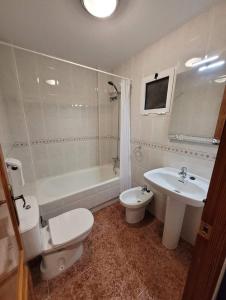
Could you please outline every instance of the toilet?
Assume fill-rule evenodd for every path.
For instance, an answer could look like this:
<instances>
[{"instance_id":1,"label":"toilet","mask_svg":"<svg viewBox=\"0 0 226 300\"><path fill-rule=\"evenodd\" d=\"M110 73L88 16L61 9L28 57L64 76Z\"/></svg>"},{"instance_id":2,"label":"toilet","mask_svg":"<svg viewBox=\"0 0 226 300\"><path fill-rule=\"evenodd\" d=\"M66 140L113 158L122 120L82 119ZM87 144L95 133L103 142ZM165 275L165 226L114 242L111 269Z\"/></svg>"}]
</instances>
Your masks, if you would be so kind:
<instances>
[{"instance_id":1,"label":"toilet","mask_svg":"<svg viewBox=\"0 0 226 300\"><path fill-rule=\"evenodd\" d=\"M25 257L27 261L39 255L42 255L42 259L40 268L43 279L48 280L58 275L67 269L77 261L81 256L83 252L83 242L90 232L92 228L94 221L93 215L88 209L82 208L75 209L62 214L48 220L48 224L44 227L40 227L40 219L38 203L34 196L26 196L27 209L23 208L23 204L22 200L17 200L16 205L19 221L19 227L23 242L25 251Z\"/></svg>"},{"instance_id":2,"label":"toilet","mask_svg":"<svg viewBox=\"0 0 226 300\"><path fill-rule=\"evenodd\" d=\"M120 194L120 202L126 209L126 221L131 224L134 224L139 222L143 220L145 213L145 209L148 204L149 204L153 197L153 193L150 191L139 186L139 187L132 188L125 191Z\"/></svg>"}]
</instances>

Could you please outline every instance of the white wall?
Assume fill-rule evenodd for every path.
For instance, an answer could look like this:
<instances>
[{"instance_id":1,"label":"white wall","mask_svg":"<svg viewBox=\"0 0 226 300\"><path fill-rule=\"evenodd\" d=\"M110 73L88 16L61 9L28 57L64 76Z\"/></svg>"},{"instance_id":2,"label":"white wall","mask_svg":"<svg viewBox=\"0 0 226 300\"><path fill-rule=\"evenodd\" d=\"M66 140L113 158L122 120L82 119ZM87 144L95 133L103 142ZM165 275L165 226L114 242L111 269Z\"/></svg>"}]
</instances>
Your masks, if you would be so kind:
<instances>
[{"instance_id":1,"label":"white wall","mask_svg":"<svg viewBox=\"0 0 226 300\"><path fill-rule=\"evenodd\" d=\"M28 138L26 122L24 114L23 104L20 92L19 84L17 76L15 60L12 50L9 46L0 45L0 87L1 91L0 118L0 126L2 133L0 136L0 143L3 144L4 151L4 157L13 157L18 159L22 161L23 165L24 173L26 181L33 181L35 177L34 176L34 169L32 166L32 161L31 152L28 147L24 148L21 152L17 152L14 146L16 141L22 141L27 144L28 142ZM7 142L7 147L4 146L6 140ZM21 140L22 136L24 138Z\"/></svg>"},{"instance_id":2,"label":"white wall","mask_svg":"<svg viewBox=\"0 0 226 300\"><path fill-rule=\"evenodd\" d=\"M179 72L184 68L184 64L187 59L193 57L216 54L220 54L226 45L226 36L225 32L226 24L226 3L224 2L190 21L186 24L160 40L146 48L123 64L114 69L114 73L132 78L132 97L131 102L132 168L133 185L137 185L144 184L143 173L148 170L164 166L172 166L178 168L182 166L187 166L189 171L210 179L214 163L217 148L213 147L174 143L170 143L168 137L170 114L164 115L154 115L142 116L140 113L140 104L141 78L171 67L176 66ZM194 242L202 211L201 209L195 209L188 207L186 213L182 232L182 236L188 241L192 243ZM165 200L163 196L156 193L155 198L152 204L152 211L160 220L164 221L165 204Z\"/></svg>"},{"instance_id":3,"label":"white wall","mask_svg":"<svg viewBox=\"0 0 226 300\"><path fill-rule=\"evenodd\" d=\"M98 126L97 119L98 115L97 106L97 73L38 55L19 50L15 50L15 56L23 102L29 137L30 137L31 149L35 167L36 178L56 175L74 170L93 166L98 164ZM20 142L23 142L24 136L23 133L16 148L18 152L23 151ZM57 80L59 84L50 86L46 82L48 79ZM24 148L28 147L25 143ZM14 122L14 129L16 125Z\"/></svg>"},{"instance_id":4,"label":"white wall","mask_svg":"<svg viewBox=\"0 0 226 300\"><path fill-rule=\"evenodd\" d=\"M1 122L0 131L0 143L2 147L3 153L5 157L9 156L12 148L12 140L10 135L9 126L7 118L7 112L6 108L5 103L3 100L3 97L1 93L0 94L0 118Z\"/></svg>"}]
</instances>

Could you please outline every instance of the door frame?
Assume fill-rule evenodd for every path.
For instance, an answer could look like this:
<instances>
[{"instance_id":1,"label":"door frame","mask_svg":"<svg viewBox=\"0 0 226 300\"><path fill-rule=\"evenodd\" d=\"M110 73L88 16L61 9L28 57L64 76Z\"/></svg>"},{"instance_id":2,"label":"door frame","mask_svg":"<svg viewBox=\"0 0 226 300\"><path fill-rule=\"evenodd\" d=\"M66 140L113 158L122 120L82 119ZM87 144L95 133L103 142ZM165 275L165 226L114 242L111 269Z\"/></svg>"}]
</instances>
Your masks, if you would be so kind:
<instances>
[{"instance_id":1,"label":"door frame","mask_svg":"<svg viewBox=\"0 0 226 300\"><path fill-rule=\"evenodd\" d=\"M197 236L194 250L192 260L183 294L183 300L211 300L213 296L226 256L226 123L225 123L212 175L205 205L203 211L200 229Z\"/></svg>"},{"instance_id":2,"label":"door frame","mask_svg":"<svg viewBox=\"0 0 226 300\"><path fill-rule=\"evenodd\" d=\"M18 249L18 256L19 254L18 263L18 267L10 272L11 273L6 274L4 282L13 276L17 276L17 300L26 300L28 296L28 281L29 273L28 268L25 263L23 245L21 237L19 231L19 226L17 220L17 218L13 201L11 192L11 188L9 182L6 168L5 161L2 149L0 144L0 179L2 183L2 186L5 198L5 201L8 208L11 221L17 243Z\"/></svg>"}]
</instances>

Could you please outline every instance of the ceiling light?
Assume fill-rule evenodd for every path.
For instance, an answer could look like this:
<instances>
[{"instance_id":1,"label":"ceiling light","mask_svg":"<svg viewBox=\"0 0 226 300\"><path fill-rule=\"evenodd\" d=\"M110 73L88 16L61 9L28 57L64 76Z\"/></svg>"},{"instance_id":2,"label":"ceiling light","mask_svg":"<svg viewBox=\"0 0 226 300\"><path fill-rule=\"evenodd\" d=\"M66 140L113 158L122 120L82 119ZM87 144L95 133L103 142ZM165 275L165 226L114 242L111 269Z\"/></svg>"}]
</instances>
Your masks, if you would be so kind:
<instances>
[{"instance_id":1,"label":"ceiling light","mask_svg":"<svg viewBox=\"0 0 226 300\"><path fill-rule=\"evenodd\" d=\"M218 61L214 63L206 65L207 66L203 66L199 68L199 71L202 71L213 68L224 65L225 63L225 61L223 60L219 61Z\"/></svg>"},{"instance_id":2,"label":"ceiling light","mask_svg":"<svg viewBox=\"0 0 226 300\"><path fill-rule=\"evenodd\" d=\"M81 0L81 2L86 10L92 15L99 18L104 18L108 17L112 15L116 9L118 2L118 0Z\"/></svg>"}]
</instances>

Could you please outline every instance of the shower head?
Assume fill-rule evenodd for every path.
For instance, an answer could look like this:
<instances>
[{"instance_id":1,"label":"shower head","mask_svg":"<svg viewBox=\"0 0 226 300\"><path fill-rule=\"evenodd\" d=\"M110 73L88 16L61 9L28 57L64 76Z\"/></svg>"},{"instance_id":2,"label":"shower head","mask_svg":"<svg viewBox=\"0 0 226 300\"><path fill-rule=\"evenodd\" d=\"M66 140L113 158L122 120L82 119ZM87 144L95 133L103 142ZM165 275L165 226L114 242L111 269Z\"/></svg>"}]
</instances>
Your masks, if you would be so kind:
<instances>
[{"instance_id":1,"label":"shower head","mask_svg":"<svg viewBox=\"0 0 226 300\"><path fill-rule=\"evenodd\" d=\"M111 81L108 81L108 84L114 87L114 88L117 93L117 94L121 94L120 93L117 88L115 84Z\"/></svg>"},{"instance_id":2,"label":"shower head","mask_svg":"<svg viewBox=\"0 0 226 300\"><path fill-rule=\"evenodd\" d=\"M110 100L111 102L117 100L118 100L118 95L119 97L120 93L117 88L115 84L111 81L107 81L109 82L107 83L113 87L115 91L111 93L110 94Z\"/></svg>"}]
</instances>

